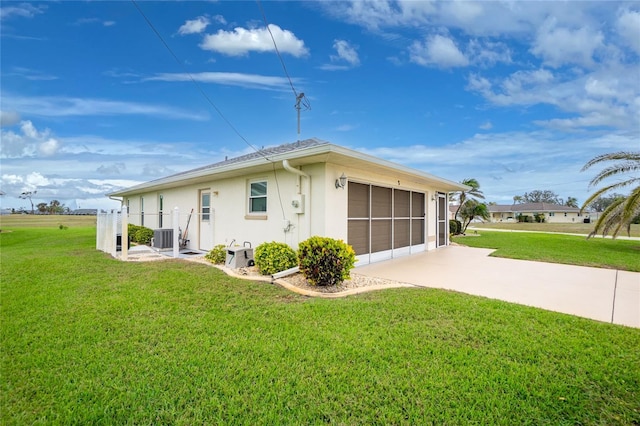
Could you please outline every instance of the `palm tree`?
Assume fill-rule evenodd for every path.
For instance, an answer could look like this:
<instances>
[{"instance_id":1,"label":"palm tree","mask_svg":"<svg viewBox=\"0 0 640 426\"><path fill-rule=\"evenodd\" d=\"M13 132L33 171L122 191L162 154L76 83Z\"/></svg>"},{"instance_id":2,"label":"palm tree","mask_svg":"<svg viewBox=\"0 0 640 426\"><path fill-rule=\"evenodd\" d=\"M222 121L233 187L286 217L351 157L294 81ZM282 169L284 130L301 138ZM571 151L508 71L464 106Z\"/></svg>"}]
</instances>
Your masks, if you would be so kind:
<instances>
[{"instance_id":1,"label":"palm tree","mask_svg":"<svg viewBox=\"0 0 640 426\"><path fill-rule=\"evenodd\" d=\"M566 206L571 207L577 208L578 206L578 202L577 198L569 196L565 203Z\"/></svg>"},{"instance_id":2,"label":"palm tree","mask_svg":"<svg viewBox=\"0 0 640 426\"><path fill-rule=\"evenodd\" d=\"M486 220L488 220L490 217L486 204L480 203L476 200L470 199L465 204L461 211L461 216L463 219L464 224L461 232L464 234L467 228L474 218L480 218Z\"/></svg>"},{"instance_id":3,"label":"palm tree","mask_svg":"<svg viewBox=\"0 0 640 426\"><path fill-rule=\"evenodd\" d=\"M476 179L472 178L467 178L469 179L464 179L461 183L464 185L471 187L471 189L467 191L460 191L460 192L457 198L459 204L454 217L457 220L460 211L463 205L467 200L468 197L478 198L483 199L485 198L480 188L480 184Z\"/></svg>"},{"instance_id":4,"label":"palm tree","mask_svg":"<svg viewBox=\"0 0 640 426\"><path fill-rule=\"evenodd\" d=\"M640 177L632 177L606 186L598 190L587 199L581 208L581 212L591 203L606 193L615 189L632 186L631 193L627 196L616 199L602 213L589 237L593 236L600 232L605 236L611 231L614 239L624 226L630 235L630 226L635 217L640 214ZM622 174L640 172L640 151L638 152L618 152L600 155L587 162L582 169L583 172L592 166L603 162L616 161L618 162L606 167L591 180L589 187L593 187L605 179Z\"/></svg>"}]
</instances>

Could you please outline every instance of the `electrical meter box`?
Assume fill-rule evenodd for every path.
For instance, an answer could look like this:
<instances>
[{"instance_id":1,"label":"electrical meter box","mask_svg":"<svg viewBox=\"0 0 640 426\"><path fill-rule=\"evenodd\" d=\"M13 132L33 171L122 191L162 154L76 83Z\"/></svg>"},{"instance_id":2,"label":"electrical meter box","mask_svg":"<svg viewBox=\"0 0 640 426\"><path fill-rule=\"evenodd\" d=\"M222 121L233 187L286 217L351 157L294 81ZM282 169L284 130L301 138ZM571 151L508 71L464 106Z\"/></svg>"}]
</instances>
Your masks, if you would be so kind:
<instances>
[{"instance_id":1,"label":"electrical meter box","mask_svg":"<svg viewBox=\"0 0 640 426\"><path fill-rule=\"evenodd\" d=\"M291 205L295 213L299 214L303 214L304 212L305 196L302 194L297 194L292 197Z\"/></svg>"}]
</instances>

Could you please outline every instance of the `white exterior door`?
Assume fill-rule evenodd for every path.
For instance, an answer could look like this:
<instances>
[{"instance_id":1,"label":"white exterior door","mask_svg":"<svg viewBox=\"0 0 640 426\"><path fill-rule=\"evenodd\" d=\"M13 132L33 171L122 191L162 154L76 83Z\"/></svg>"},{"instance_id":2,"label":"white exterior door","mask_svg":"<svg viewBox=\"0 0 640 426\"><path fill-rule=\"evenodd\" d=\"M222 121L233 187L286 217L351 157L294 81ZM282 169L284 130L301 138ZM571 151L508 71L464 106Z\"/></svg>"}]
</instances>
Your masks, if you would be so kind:
<instances>
[{"instance_id":1,"label":"white exterior door","mask_svg":"<svg viewBox=\"0 0 640 426\"><path fill-rule=\"evenodd\" d=\"M213 247L213 216L211 206L211 193L210 189L200 190L198 220L199 218L199 250L210 251Z\"/></svg>"}]
</instances>

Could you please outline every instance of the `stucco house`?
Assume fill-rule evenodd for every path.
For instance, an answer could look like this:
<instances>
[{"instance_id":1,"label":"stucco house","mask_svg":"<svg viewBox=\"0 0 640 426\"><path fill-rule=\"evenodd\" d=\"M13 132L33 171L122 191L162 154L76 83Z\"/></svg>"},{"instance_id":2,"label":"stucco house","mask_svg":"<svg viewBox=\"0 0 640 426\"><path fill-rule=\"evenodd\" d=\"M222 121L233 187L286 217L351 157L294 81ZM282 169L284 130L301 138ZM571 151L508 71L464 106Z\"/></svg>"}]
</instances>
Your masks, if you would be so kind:
<instances>
[{"instance_id":1,"label":"stucco house","mask_svg":"<svg viewBox=\"0 0 640 426\"><path fill-rule=\"evenodd\" d=\"M316 235L341 239L352 245L361 264L437 248L448 244L447 193L469 189L461 184L317 139L307 140L274 147L155 180L109 194L110 197L119 197L128 208L130 223L158 229L171 227L171 213L176 206L180 212L180 228L185 229L188 221L189 248L195 250L209 250L217 244L225 245L251 243L253 247L265 241L280 241L296 248L299 242ZM187 214L193 210L190 221Z\"/></svg>"},{"instance_id":2,"label":"stucco house","mask_svg":"<svg viewBox=\"0 0 640 426\"><path fill-rule=\"evenodd\" d=\"M579 208L549 203L522 203L524 204L502 205L488 205L488 210L490 214L490 222L518 221L518 216L528 216L533 219L537 215L543 215L545 222L552 223L583 223L585 219L592 219L589 212L581 214Z\"/></svg>"}]
</instances>

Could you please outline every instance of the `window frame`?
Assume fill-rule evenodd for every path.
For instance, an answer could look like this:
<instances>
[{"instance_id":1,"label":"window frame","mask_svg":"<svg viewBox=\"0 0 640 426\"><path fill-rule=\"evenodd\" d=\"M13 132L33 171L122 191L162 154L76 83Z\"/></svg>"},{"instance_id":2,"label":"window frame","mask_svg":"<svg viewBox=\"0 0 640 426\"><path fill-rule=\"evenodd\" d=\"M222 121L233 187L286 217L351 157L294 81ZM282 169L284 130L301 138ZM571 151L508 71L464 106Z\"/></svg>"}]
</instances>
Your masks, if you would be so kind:
<instances>
[{"instance_id":1,"label":"window frame","mask_svg":"<svg viewBox=\"0 0 640 426\"><path fill-rule=\"evenodd\" d=\"M263 216L267 215L268 211L268 180L265 178L256 178L248 181L247 188L247 211L248 215L253 216ZM254 184L264 184L264 194L254 195L252 190ZM264 199L264 210L253 210L253 201L258 199Z\"/></svg>"}]
</instances>

